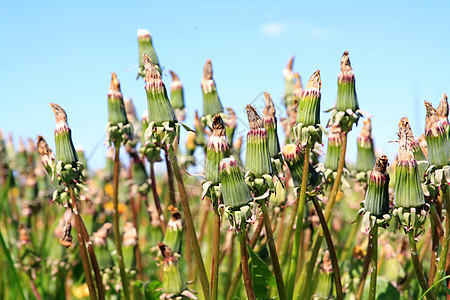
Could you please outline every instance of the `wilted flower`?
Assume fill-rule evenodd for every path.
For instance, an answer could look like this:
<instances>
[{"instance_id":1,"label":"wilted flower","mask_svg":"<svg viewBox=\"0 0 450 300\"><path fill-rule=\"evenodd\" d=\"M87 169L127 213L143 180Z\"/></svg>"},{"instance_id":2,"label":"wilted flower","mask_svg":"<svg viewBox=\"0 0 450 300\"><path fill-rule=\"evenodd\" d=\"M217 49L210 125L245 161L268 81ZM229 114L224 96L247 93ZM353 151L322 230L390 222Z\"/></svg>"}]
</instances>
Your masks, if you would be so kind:
<instances>
[{"instance_id":1,"label":"wilted flower","mask_svg":"<svg viewBox=\"0 0 450 300\"><path fill-rule=\"evenodd\" d=\"M216 114L214 117L212 123L213 133L208 141L206 161L205 170L205 180L217 185L220 181L219 176L219 167L221 160L229 155L229 146L226 135L225 125L220 115Z\"/></svg>"}]
</instances>

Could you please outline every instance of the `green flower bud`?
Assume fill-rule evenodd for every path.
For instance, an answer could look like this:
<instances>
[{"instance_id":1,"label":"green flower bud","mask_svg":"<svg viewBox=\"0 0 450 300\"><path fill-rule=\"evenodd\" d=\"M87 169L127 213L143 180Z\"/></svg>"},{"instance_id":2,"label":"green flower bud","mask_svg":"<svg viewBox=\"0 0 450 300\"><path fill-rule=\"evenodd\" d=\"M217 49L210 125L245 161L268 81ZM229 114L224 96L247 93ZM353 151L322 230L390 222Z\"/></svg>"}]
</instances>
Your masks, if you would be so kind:
<instances>
[{"instance_id":1,"label":"green flower bud","mask_svg":"<svg viewBox=\"0 0 450 300\"><path fill-rule=\"evenodd\" d=\"M301 188L302 179L303 173L303 169L305 153L297 145L293 144L286 144L283 149L283 155L290 172L295 188ZM309 164L308 175L308 186L315 187L318 181L318 173L311 164Z\"/></svg>"},{"instance_id":2,"label":"green flower bud","mask_svg":"<svg viewBox=\"0 0 450 300\"><path fill-rule=\"evenodd\" d=\"M176 73L172 72L174 71L169 71L172 77L171 92L171 104L174 109L178 121L184 121L186 116L185 108L184 95L183 87L180 80Z\"/></svg>"},{"instance_id":3,"label":"green flower bud","mask_svg":"<svg viewBox=\"0 0 450 300\"><path fill-rule=\"evenodd\" d=\"M45 168L49 174L52 174L52 170L55 164L55 157L51 149L43 137L44 136L38 135L37 140L37 150L39 154L41 157L42 162Z\"/></svg>"},{"instance_id":4,"label":"green flower bud","mask_svg":"<svg viewBox=\"0 0 450 300\"><path fill-rule=\"evenodd\" d=\"M227 108L227 110L228 114L224 120L226 125L226 134L228 139L228 143L231 145L233 143L235 131L237 126L237 118L235 113L233 109L231 108Z\"/></svg>"},{"instance_id":5,"label":"green flower bud","mask_svg":"<svg viewBox=\"0 0 450 300\"><path fill-rule=\"evenodd\" d=\"M158 126L165 122L175 123L176 119L174 111L169 101L167 94L166 88L163 82L162 82L160 73L157 69L148 54L144 54L145 70L145 80L146 84L145 87L147 95L148 108L149 116L149 122L155 122Z\"/></svg>"},{"instance_id":6,"label":"green flower bud","mask_svg":"<svg viewBox=\"0 0 450 300\"><path fill-rule=\"evenodd\" d=\"M334 299L334 279L332 262L331 261L329 251L327 250L324 255L322 263L322 266L320 270L319 280L315 296L312 298L315 300L321 300Z\"/></svg>"},{"instance_id":7,"label":"green flower bud","mask_svg":"<svg viewBox=\"0 0 450 300\"><path fill-rule=\"evenodd\" d=\"M152 38L150 35L149 31L145 29L139 29L137 32L138 36L139 50L139 69L138 78L141 77L145 78L145 63L143 58L145 54L149 56L154 64L159 73L161 73L161 68L159 64L157 56L152 43Z\"/></svg>"},{"instance_id":8,"label":"green flower bud","mask_svg":"<svg viewBox=\"0 0 450 300\"><path fill-rule=\"evenodd\" d=\"M136 110L132 100L131 98L129 99L124 99L124 104L127 117L129 124L130 122L133 128L132 135L126 144L127 147L130 147L135 148L137 144L141 138L142 134L142 125L140 121L136 115Z\"/></svg>"},{"instance_id":9,"label":"green flower bud","mask_svg":"<svg viewBox=\"0 0 450 300\"><path fill-rule=\"evenodd\" d=\"M277 133L277 121L275 108L270 94L266 92L264 94L266 101L266 105L263 111L263 118L264 128L266 129L267 133L268 145L270 157L273 158L279 157L280 151L280 145Z\"/></svg>"},{"instance_id":10,"label":"green flower bud","mask_svg":"<svg viewBox=\"0 0 450 300\"><path fill-rule=\"evenodd\" d=\"M246 154L245 169L252 172L256 178L261 178L265 174L272 175L272 167L270 155L268 145L268 138L266 129L263 126L263 122L253 106L247 105L246 107L248 119L249 120L250 130L247 135L247 149Z\"/></svg>"},{"instance_id":11,"label":"green flower bud","mask_svg":"<svg viewBox=\"0 0 450 300\"><path fill-rule=\"evenodd\" d=\"M163 270L163 274L162 293L163 291L162 299L171 298L175 298L175 296L181 296L182 292L187 291L187 285L183 275L180 269L179 262L172 251L171 248L164 244L165 243L158 242L158 247L161 253L163 261L162 264Z\"/></svg>"},{"instance_id":12,"label":"green flower bud","mask_svg":"<svg viewBox=\"0 0 450 300\"><path fill-rule=\"evenodd\" d=\"M56 125L55 132L56 159L56 161L61 161L65 164L70 163L74 163L78 161L77 155L72 141L71 132L67 122L67 117L66 113L63 108L57 104L51 103L50 104L55 114Z\"/></svg>"},{"instance_id":13,"label":"green flower bud","mask_svg":"<svg viewBox=\"0 0 450 300\"><path fill-rule=\"evenodd\" d=\"M297 123L301 123L304 126L315 126L320 124L320 108L321 92L320 94L321 84L320 71L318 70L314 72L301 96L298 104L297 117Z\"/></svg>"},{"instance_id":14,"label":"green flower bud","mask_svg":"<svg viewBox=\"0 0 450 300\"><path fill-rule=\"evenodd\" d=\"M374 151L373 141L371 132L372 128L370 119L366 119L368 120L364 120L364 125L357 139L357 150L358 148L357 157L356 170L360 172L365 172L370 171L375 163L376 159Z\"/></svg>"},{"instance_id":15,"label":"green flower bud","mask_svg":"<svg viewBox=\"0 0 450 300\"><path fill-rule=\"evenodd\" d=\"M133 153L132 173L133 183L136 187L138 193L144 196L148 193L150 189L150 185L148 181L148 176L143 161L137 154L138 153Z\"/></svg>"},{"instance_id":16,"label":"green flower bud","mask_svg":"<svg viewBox=\"0 0 450 300\"><path fill-rule=\"evenodd\" d=\"M341 71L338 77L338 92L337 99L335 107L337 111L347 111L347 109L351 109L355 113L359 108L355 87L355 78L354 73L349 61L348 51L345 51L341 59Z\"/></svg>"},{"instance_id":17,"label":"green flower bud","mask_svg":"<svg viewBox=\"0 0 450 300\"><path fill-rule=\"evenodd\" d=\"M213 127L213 133L210 138L208 143L205 170L205 180L217 185L220 181L219 174L219 167L221 160L229 155L229 146L226 135L225 125L221 117L218 114L214 116L212 125Z\"/></svg>"},{"instance_id":18,"label":"green flower bud","mask_svg":"<svg viewBox=\"0 0 450 300\"><path fill-rule=\"evenodd\" d=\"M294 77L293 66L294 56L291 56L289 60L287 66L284 68L282 73L285 81L285 93L283 97L284 103L286 107L291 107L293 106L294 94Z\"/></svg>"},{"instance_id":19,"label":"green flower bud","mask_svg":"<svg viewBox=\"0 0 450 300\"><path fill-rule=\"evenodd\" d=\"M217 93L216 86L213 77L213 73L211 61L209 58L205 63L201 85L203 93L203 116L205 117L209 115L212 116L219 113L223 113L223 108Z\"/></svg>"},{"instance_id":20,"label":"green flower bud","mask_svg":"<svg viewBox=\"0 0 450 300\"><path fill-rule=\"evenodd\" d=\"M428 150L428 159L431 165L434 165L439 168L449 164L449 159L450 144L448 136L442 124L439 119L437 112L432 106L430 102L425 101L425 105L427 112L426 116L425 131L425 136L427 144Z\"/></svg>"},{"instance_id":21,"label":"green flower bud","mask_svg":"<svg viewBox=\"0 0 450 300\"><path fill-rule=\"evenodd\" d=\"M368 183L367 192L365 198L364 206L365 210L369 212L373 215L379 217L389 212L389 181L390 179L387 173L388 160L386 156L383 155L378 158L372 171L369 178Z\"/></svg>"},{"instance_id":22,"label":"green flower bud","mask_svg":"<svg viewBox=\"0 0 450 300\"><path fill-rule=\"evenodd\" d=\"M326 156L324 164L325 168L333 171L337 171L338 167L340 154L342 146L342 127L338 124L336 124L331 127L330 133L328 137L328 144Z\"/></svg>"},{"instance_id":23,"label":"green flower bud","mask_svg":"<svg viewBox=\"0 0 450 300\"><path fill-rule=\"evenodd\" d=\"M163 243L170 247L176 253L181 254L181 245L183 234L183 222L180 213L177 208L171 205L167 208L171 213L171 217L168 222L166 231L164 237Z\"/></svg>"},{"instance_id":24,"label":"green flower bud","mask_svg":"<svg viewBox=\"0 0 450 300\"><path fill-rule=\"evenodd\" d=\"M237 162L233 156L231 156L222 160L220 164L220 172L221 192L224 205L232 210L239 210L240 207L247 205L252 202L253 198L247 185L244 180L242 172Z\"/></svg>"},{"instance_id":25,"label":"green flower bud","mask_svg":"<svg viewBox=\"0 0 450 300\"><path fill-rule=\"evenodd\" d=\"M408 123L403 118L399 125L399 150L398 161L395 170L395 186L394 205L397 207L403 207L407 208L414 207L420 207L425 204L424 195L422 189L418 166L413 154L412 145L413 137L409 135L411 131Z\"/></svg>"}]
</instances>

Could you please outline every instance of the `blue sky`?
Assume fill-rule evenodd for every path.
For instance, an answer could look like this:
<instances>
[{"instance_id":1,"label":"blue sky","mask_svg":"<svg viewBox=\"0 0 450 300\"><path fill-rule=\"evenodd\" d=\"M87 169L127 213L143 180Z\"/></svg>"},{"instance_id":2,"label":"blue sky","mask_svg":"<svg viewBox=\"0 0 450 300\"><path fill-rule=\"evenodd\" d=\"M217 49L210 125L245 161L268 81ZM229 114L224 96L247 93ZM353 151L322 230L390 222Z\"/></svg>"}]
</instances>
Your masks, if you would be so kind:
<instances>
[{"instance_id":1,"label":"blue sky","mask_svg":"<svg viewBox=\"0 0 450 300\"><path fill-rule=\"evenodd\" d=\"M74 143L84 145L92 167L102 167L106 148L103 144L107 119L107 96L111 71L115 71L120 79L124 97L133 97L139 116L147 106L143 80L136 81L138 56L137 29L144 28L150 30L159 59L165 71L164 78L166 86L170 86L169 69L174 70L184 84L188 118L186 124L191 125L195 109L202 111L202 98L200 83L204 63L208 58L212 59L218 92L225 107L233 107L242 120L246 120L244 106L256 98L262 101L261 92L270 92L274 100L280 104L284 86L282 71L291 55L295 56L294 69L299 72L305 85L310 75L318 68L322 72L322 110L332 107L336 97L339 62L342 52L348 49L356 77L356 85L360 107L373 115L373 133L376 147L394 160L398 145L388 142L394 139L400 117L409 116L415 136L422 133L425 115L423 100L429 100L436 106L443 92L449 93L450 86L449 33L448 18L449 4L437 2L402 1L395 3L379 1L375 4L348 1L342 2L313 1L289 3L229 1L225 4L202 1L191 3L184 1L157 2L137 1L132 3L104 1L51 2L7 1L0 11L0 84L1 92L0 127L5 134L12 132L17 143L18 137L29 138L42 133L53 146L54 117L48 102L57 102L67 111L73 134ZM356 155L356 138L361 125L350 134L348 159L354 162ZM322 113L322 124L327 121L329 115ZM245 132L245 124L240 124L241 131Z\"/></svg>"}]
</instances>

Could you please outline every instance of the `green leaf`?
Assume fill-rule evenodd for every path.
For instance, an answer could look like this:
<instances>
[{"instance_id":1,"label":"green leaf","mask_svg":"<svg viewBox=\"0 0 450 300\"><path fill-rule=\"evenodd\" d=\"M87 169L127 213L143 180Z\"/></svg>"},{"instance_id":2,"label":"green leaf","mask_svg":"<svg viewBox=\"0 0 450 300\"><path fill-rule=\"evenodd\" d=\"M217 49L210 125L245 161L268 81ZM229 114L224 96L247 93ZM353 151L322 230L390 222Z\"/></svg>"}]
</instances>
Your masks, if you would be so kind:
<instances>
[{"instance_id":1,"label":"green leaf","mask_svg":"<svg viewBox=\"0 0 450 300\"><path fill-rule=\"evenodd\" d=\"M268 295L268 287L276 287L276 281L274 276L271 272L268 267L262 259L248 246L248 251L250 254L250 271L253 288L255 292L256 299L271 299Z\"/></svg>"},{"instance_id":2,"label":"green leaf","mask_svg":"<svg viewBox=\"0 0 450 300\"><path fill-rule=\"evenodd\" d=\"M190 130L190 132L194 132L195 133L196 131L190 128L190 127L183 123L179 121L178 121L183 127L185 130L189 132Z\"/></svg>"},{"instance_id":3,"label":"green leaf","mask_svg":"<svg viewBox=\"0 0 450 300\"><path fill-rule=\"evenodd\" d=\"M154 300L159 300L162 293L161 291L161 287L162 283L158 281L154 280L155 281L151 281L144 284L143 285L141 281L140 287L143 292L145 296L145 299Z\"/></svg>"}]
</instances>

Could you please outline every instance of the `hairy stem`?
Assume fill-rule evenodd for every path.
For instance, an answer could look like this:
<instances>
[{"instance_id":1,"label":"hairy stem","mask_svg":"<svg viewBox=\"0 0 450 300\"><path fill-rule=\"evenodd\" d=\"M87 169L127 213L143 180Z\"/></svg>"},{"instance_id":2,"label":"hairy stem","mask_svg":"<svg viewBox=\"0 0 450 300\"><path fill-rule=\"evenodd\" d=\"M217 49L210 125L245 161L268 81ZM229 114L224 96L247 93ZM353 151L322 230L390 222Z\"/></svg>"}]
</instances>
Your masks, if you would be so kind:
<instances>
[{"instance_id":1,"label":"hairy stem","mask_svg":"<svg viewBox=\"0 0 450 300\"><path fill-rule=\"evenodd\" d=\"M424 293L427 291L429 287L422 268L421 264L419 260L417 248L415 239L414 238L414 230L410 230L408 235L409 237L410 248L411 258L414 268L417 277L420 285ZM429 291L427 295L427 299L433 300L436 299L434 295L433 291Z\"/></svg>"},{"instance_id":2,"label":"hairy stem","mask_svg":"<svg viewBox=\"0 0 450 300\"><path fill-rule=\"evenodd\" d=\"M342 300L343 298L342 286L339 266L337 257L335 249L332 241L331 234L328 227L327 221L326 221L318 202L316 197L313 197L312 200L320 221L324 234L327 243L329 254L330 252L330 258L333 266L333 270L335 278L335 282L337 297L337 299Z\"/></svg>"},{"instance_id":3,"label":"hairy stem","mask_svg":"<svg viewBox=\"0 0 450 300\"><path fill-rule=\"evenodd\" d=\"M193 254L197 269L198 274L201 284L204 296L206 299L210 294L210 292L208 280L204 264L202 257L198 240L196 234L191 212L185 189L184 183L182 178L179 166L177 160L173 147L169 148L168 152L170 160L177 183L184 215L186 226L186 230L188 233L191 246Z\"/></svg>"},{"instance_id":4,"label":"hairy stem","mask_svg":"<svg viewBox=\"0 0 450 300\"><path fill-rule=\"evenodd\" d=\"M212 259L211 282L211 300L217 300L218 294L218 287L219 267L220 261L219 263L220 245L220 215L218 207L218 199L214 201L214 213L213 236L213 255ZM215 194L214 189L210 192ZM215 195L214 198L217 198Z\"/></svg>"},{"instance_id":5,"label":"hairy stem","mask_svg":"<svg viewBox=\"0 0 450 300\"><path fill-rule=\"evenodd\" d=\"M77 206L77 201L73 189L70 189L71 198L72 202L72 209L74 214L75 224L77 235L79 250L82 262L82 264L85 275L86 282L89 290L89 296L91 300L98 299L94 283L92 276L91 268L87 254L86 245L83 235L83 231L81 223L81 218Z\"/></svg>"},{"instance_id":6,"label":"hairy stem","mask_svg":"<svg viewBox=\"0 0 450 300\"><path fill-rule=\"evenodd\" d=\"M154 170L154 162L150 162L150 173L151 185L153 197L158 214L160 219L161 229L163 233L164 235L166 230L166 225L163 213L159 196L157 190L155 175ZM170 182L172 180L172 184L169 183L169 195L170 193L171 195L173 191L170 189L173 185L173 180L174 179L169 179Z\"/></svg>"},{"instance_id":7,"label":"hairy stem","mask_svg":"<svg viewBox=\"0 0 450 300\"><path fill-rule=\"evenodd\" d=\"M324 231L320 230L316 235L312 248L311 254L309 258L307 266L303 270L301 274L300 280L298 280L294 290L294 297L300 293L301 296L300 299L306 299L309 293L310 285L306 283L312 278L317 258L323 239L323 232ZM334 206L338 192L339 192L341 180L345 163L345 159L347 144L347 132L342 132L342 146L339 161L336 177L332 188L328 202L326 203L324 216L327 224L329 220L331 215L332 209Z\"/></svg>"},{"instance_id":8,"label":"hairy stem","mask_svg":"<svg viewBox=\"0 0 450 300\"><path fill-rule=\"evenodd\" d=\"M126 274L123 260L122 247L122 240L119 227L119 222L118 199L119 177L119 166L120 162L119 159L120 147L116 144L115 149L114 165L113 184L113 208L114 206L113 214L113 218L114 236L116 247L118 262L120 271L120 275L125 299L129 300L130 297L127 274Z\"/></svg>"},{"instance_id":9,"label":"hairy stem","mask_svg":"<svg viewBox=\"0 0 450 300\"><path fill-rule=\"evenodd\" d=\"M293 209L292 214L297 213L296 229L295 232L293 248L291 256L289 271L289 276L287 282L287 291L288 299L292 299L297 271L298 260L300 247L303 224L304 212L306 204L306 192L308 175L309 165L309 160L311 145L308 143L305 148L305 152L303 170L301 187L299 199L298 197L297 202L297 206ZM288 230L292 230L292 226Z\"/></svg>"},{"instance_id":10,"label":"hairy stem","mask_svg":"<svg viewBox=\"0 0 450 300\"><path fill-rule=\"evenodd\" d=\"M245 288L246 290L247 298L250 300L254 300L256 299L253 288L252 284L251 279L248 262L248 253L247 249L246 232L245 227L239 235L240 243L241 260L242 272L244 283Z\"/></svg>"},{"instance_id":11,"label":"hairy stem","mask_svg":"<svg viewBox=\"0 0 450 300\"><path fill-rule=\"evenodd\" d=\"M370 234L372 235L370 247L372 248L371 259L371 276L369 294L369 300L375 300L376 298L376 289L377 277L377 273L378 243L378 226L375 225Z\"/></svg>"}]
</instances>

